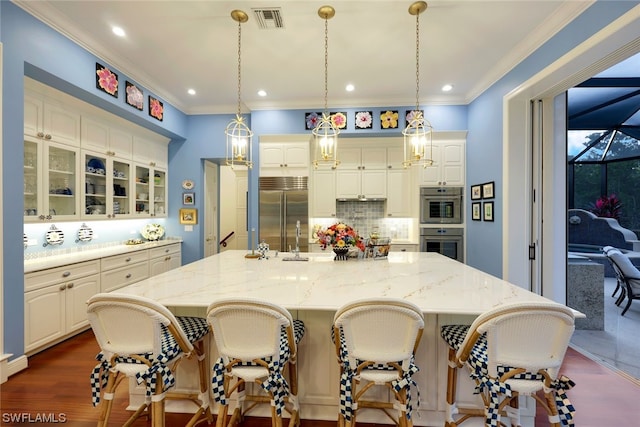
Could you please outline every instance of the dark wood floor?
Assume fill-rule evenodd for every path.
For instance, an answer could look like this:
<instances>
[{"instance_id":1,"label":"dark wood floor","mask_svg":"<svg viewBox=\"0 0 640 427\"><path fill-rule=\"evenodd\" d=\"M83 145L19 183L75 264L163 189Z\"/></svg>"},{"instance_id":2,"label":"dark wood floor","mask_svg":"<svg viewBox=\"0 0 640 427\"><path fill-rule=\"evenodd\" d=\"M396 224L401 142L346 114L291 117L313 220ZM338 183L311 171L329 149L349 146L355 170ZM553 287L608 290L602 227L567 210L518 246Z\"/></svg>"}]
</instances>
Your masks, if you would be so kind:
<instances>
[{"instance_id":1,"label":"dark wood floor","mask_svg":"<svg viewBox=\"0 0 640 427\"><path fill-rule=\"evenodd\" d=\"M10 417L23 416L32 420L42 417L61 420L64 415L67 425L76 427L94 426L98 415L98 409L92 406L90 400L89 375L96 362L93 358L99 350L90 330L34 356L29 359L29 368L11 377L7 383L0 385L0 426L22 426L29 422L24 420L20 422L10 421ZM568 393L577 410L575 424L579 427L628 426L637 425L640 415L640 387L637 383L598 364L574 350L569 350L563 366L563 373L573 379L578 385ZM113 425L121 425L127 417L125 409L127 404L126 391L117 395L111 420ZM244 427L270 427L270 420L262 418L249 418L244 423ZM187 416L179 414L168 414L166 425L170 427L184 424ZM334 427L334 422L302 420L302 427ZM549 426L544 416L538 416L535 427ZM141 418L133 426L146 426L146 421Z\"/></svg>"}]
</instances>

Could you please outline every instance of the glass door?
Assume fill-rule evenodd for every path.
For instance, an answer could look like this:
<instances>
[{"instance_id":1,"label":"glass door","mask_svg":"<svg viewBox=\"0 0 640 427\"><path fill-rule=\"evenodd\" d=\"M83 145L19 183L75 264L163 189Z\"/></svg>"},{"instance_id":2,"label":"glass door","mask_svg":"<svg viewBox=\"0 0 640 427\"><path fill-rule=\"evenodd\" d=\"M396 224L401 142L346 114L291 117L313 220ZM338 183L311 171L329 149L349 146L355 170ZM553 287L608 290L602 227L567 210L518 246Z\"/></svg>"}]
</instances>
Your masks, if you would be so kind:
<instances>
[{"instance_id":1,"label":"glass door","mask_svg":"<svg viewBox=\"0 0 640 427\"><path fill-rule=\"evenodd\" d=\"M103 156L83 152L83 162L85 170L84 175L84 183L85 187L84 196L84 215L90 215L99 218L104 218L107 214L107 205L108 197L107 193L108 185L108 177L107 158Z\"/></svg>"},{"instance_id":2,"label":"glass door","mask_svg":"<svg viewBox=\"0 0 640 427\"><path fill-rule=\"evenodd\" d=\"M143 215L150 216L151 213L149 199L150 188L149 183L149 167L137 166L135 168L135 213L138 215Z\"/></svg>"},{"instance_id":3,"label":"glass door","mask_svg":"<svg viewBox=\"0 0 640 427\"><path fill-rule=\"evenodd\" d=\"M78 150L52 143L47 144L48 165L46 178L47 178L48 195L45 210L44 215L48 215L53 218L58 217L71 217L78 216L78 203L77 172Z\"/></svg>"},{"instance_id":4,"label":"glass door","mask_svg":"<svg viewBox=\"0 0 640 427\"><path fill-rule=\"evenodd\" d=\"M153 216L166 216L166 174L164 171L154 170L153 175L153 198L154 202L153 207Z\"/></svg>"},{"instance_id":5,"label":"glass door","mask_svg":"<svg viewBox=\"0 0 640 427\"><path fill-rule=\"evenodd\" d=\"M113 169L112 173L113 177L113 190L112 209L111 211L113 216L130 215L132 211L131 208L133 199L131 196L131 176L132 168L130 163L123 161L113 160Z\"/></svg>"},{"instance_id":6,"label":"glass door","mask_svg":"<svg viewBox=\"0 0 640 427\"><path fill-rule=\"evenodd\" d=\"M41 181L39 173L39 163L41 163L41 159L39 147L39 143L27 140L24 140L24 163L23 168L24 184L24 211L25 221L35 221L41 213L42 207L42 201L40 200L41 190L40 192Z\"/></svg>"}]
</instances>

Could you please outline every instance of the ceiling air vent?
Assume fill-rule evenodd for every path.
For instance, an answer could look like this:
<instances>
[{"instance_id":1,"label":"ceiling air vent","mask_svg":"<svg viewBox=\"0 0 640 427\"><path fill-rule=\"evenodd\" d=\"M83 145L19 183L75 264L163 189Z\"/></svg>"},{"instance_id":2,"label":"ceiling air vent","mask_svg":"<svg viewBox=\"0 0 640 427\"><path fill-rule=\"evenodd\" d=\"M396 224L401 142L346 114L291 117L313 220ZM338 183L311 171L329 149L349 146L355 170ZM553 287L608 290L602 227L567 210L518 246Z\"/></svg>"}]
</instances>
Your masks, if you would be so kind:
<instances>
[{"instance_id":1,"label":"ceiling air vent","mask_svg":"<svg viewBox=\"0 0 640 427\"><path fill-rule=\"evenodd\" d=\"M264 29L269 29L284 28L280 8L268 8L266 9L252 9L256 18L258 22L259 28Z\"/></svg>"}]
</instances>

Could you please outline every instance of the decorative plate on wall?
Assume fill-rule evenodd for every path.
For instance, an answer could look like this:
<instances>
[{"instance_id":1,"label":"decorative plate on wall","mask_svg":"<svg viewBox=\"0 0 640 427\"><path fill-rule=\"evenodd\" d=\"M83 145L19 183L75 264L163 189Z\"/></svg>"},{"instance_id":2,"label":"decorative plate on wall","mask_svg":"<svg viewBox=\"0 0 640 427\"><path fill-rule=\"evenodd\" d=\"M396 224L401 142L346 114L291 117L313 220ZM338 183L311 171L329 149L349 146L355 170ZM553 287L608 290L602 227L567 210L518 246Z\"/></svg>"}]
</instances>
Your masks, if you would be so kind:
<instances>
[{"instance_id":1,"label":"decorative plate on wall","mask_svg":"<svg viewBox=\"0 0 640 427\"><path fill-rule=\"evenodd\" d=\"M77 233L77 238L76 242L90 242L93 238L93 230L85 224L83 223Z\"/></svg>"},{"instance_id":2,"label":"decorative plate on wall","mask_svg":"<svg viewBox=\"0 0 640 427\"><path fill-rule=\"evenodd\" d=\"M182 187L187 190L189 190L193 189L195 185L194 181L193 181L189 179L185 179L182 183Z\"/></svg>"}]
</instances>

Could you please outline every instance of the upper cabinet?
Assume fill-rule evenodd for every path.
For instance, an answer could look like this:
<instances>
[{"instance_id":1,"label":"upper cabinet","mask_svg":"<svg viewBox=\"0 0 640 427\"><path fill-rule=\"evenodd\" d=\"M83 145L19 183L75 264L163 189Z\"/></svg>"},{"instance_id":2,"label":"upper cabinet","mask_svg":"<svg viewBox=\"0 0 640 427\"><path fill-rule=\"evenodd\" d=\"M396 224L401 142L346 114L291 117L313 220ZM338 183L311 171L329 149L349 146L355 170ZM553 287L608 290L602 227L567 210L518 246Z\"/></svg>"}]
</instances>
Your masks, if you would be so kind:
<instances>
[{"instance_id":1,"label":"upper cabinet","mask_svg":"<svg viewBox=\"0 0 640 427\"><path fill-rule=\"evenodd\" d=\"M465 141L434 141L433 146L433 154L434 164L420 170L420 185L427 186L465 186Z\"/></svg>"},{"instance_id":2,"label":"upper cabinet","mask_svg":"<svg viewBox=\"0 0 640 427\"><path fill-rule=\"evenodd\" d=\"M346 147L348 148L339 147L338 155L340 162L338 168L341 170L356 170L375 169L379 170L387 168L387 147L368 147Z\"/></svg>"},{"instance_id":3,"label":"upper cabinet","mask_svg":"<svg viewBox=\"0 0 640 427\"><path fill-rule=\"evenodd\" d=\"M260 153L260 176L308 176L309 172L310 157L309 148L309 142L261 142L259 147Z\"/></svg>"},{"instance_id":4,"label":"upper cabinet","mask_svg":"<svg viewBox=\"0 0 640 427\"><path fill-rule=\"evenodd\" d=\"M117 157L123 159L132 159L133 137L131 132L123 131L114 126L112 127L106 122L102 120L83 115L81 121L81 140L82 148L111 157Z\"/></svg>"},{"instance_id":5,"label":"upper cabinet","mask_svg":"<svg viewBox=\"0 0 640 427\"><path fill-rule=\"evenodd\" d=\"M69 108L45 97L33 93L25 92L24 117L24 134L47 141L51 141L71 145L76 147L80 145L80 113L73 108Z\"/></svg>"},{"instance_id":6,"label":"upper cabinet","mask_svg":"<svg viewBox=\"0 0 640 427\"><path fill-rule=\"evenodd\" d=\"M145 136L134 135L133 140L133 160L137 163L153 168L165 170L168 168L168 140L162 137L156 138Z\"/></svg>"}]
</instances>

